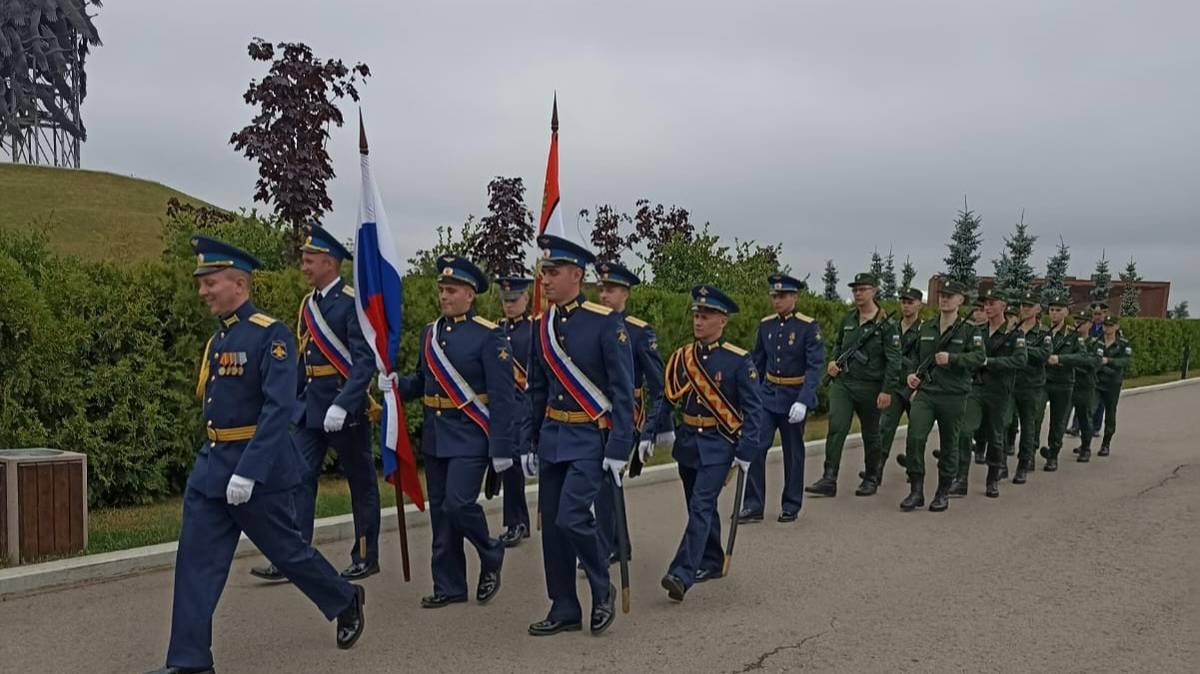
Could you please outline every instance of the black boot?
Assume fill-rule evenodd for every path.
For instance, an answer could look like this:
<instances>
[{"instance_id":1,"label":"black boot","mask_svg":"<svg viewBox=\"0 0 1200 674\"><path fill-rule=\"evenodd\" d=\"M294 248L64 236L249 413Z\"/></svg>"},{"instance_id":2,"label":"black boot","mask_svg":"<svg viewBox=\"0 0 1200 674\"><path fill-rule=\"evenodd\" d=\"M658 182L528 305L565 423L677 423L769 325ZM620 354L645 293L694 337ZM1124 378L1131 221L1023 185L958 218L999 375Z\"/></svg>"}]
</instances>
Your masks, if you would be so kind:
<instances>
[{"instance_id":1,"label":"black boot","mask_svg":"<svg viewBox=\"0 0 1200 674\"><path fill-rule=\"evenodd\" d=\"M862 471L862 481L855 492L855 496L871 496L876 494L878 486L877 477L878 469L869 469Z\"/></svg>"},{"instance_id":2,"label":"black boot","mask_svg":"<svg viewBox=\"0 0 1200 674\"><path fill-rule=\"evenodd\" d=\"M948 489L948 496L962 497L968 495L968 481L966 476L957 476L951 483Z\"/></svg>"},{"instance_id":3,"label":"black boot","mask_svg":"<svg viewBox=\"0 0 1200 674\"><path fill-rule=\"evenodd\" d=\"M1078 453L1077 462L1090 462L1091 451L1089 447L1079 447Z\"/></svg>"},{"instance_id":4,"label":"black boot","mask_svg":"<svg viewBox=\"0 0 1200 674\"><path fill-rule=\"evenodd\" d=\"M1028 463L1022 459L1018 464L1015 475L1012 481L1015 484L1024 484L1027 480L1029 470Z\"/></svg>"},{"instance_id":5,"label":"black boot","mask_svg":"<svg viewBox=\"0 0 1200 674\"><path fill-rule=\"evenodd\" d=\"M1044 466L1043 470L1047 472L1055 472L1058 468L1058 461L1056 457L1048 457Z\"/></svg>"},{"instance_id":6,"label":"black boot","mask_svg":"<svg viewBox=\"0 0 1200 674\"><path fill-rule=\"evenodd\" d=\"M1003 480L1009 478L1009 472L1007 462L1007 456L1002 456L1003 464L1000 470L998 477L999 480Z\"/></svg>"},{"instance_id":7,"label":"black boot","mask_svg":"<svg viewBox=\"0 0 1200 674\"><path fill-rule=\"evenodd\" d=\"M1102 457L1106 457L1110 455L1110 445L1106 443L1102 445L1097 454L1097 456Z\"/></svg>"},{"instance_id":8,"label":"black boot","mask_svg":"<svg viewBox=\"0 0 1200 674\"><path fill-rule=\"evenodd\" d=\"M986 463L986 459L985 448L977 444L974 450L974 463L978 465L983 465Z\"/></svg>"},{"instance_id":9,"label":"black boot","mask_svg":"<svg viewBox=\"0 0 1200 674\"><path fill-rule=\"evenodd\" d=\"M924 506L923 481L923 476L910 476L910 480L911 487L909 495L901 502L900 507L903 511L908 512Z\"/></svg>"},{"instance_id":10,"label":"black boot","mask_svg":"<svg viewBox=\"0 0 1200 674\"><path fill-rule=\"evenodd\" d=\"M996 466L988 466L985 487L985 496L996 499L999 495L999 490L998 486L1000 479L1000 468Z\"/></svg>"},{"instance_id":11,"label":"black boot","mask_svg":"<svg viewBox=\"0 0 1200 674\"><path fill-rule=\"evenodd\" d=\"M838 474L837 470L827 467L822 477L811 485L805 488L805 492L813 494L832 497L836 496L837 490L837 478Z\"/></svg>"},{"instance_id":12,"label":"black boot","mask_svg":"<svg viewBox=\"0 0 1200 674\"><path fill-rule=\"evenodd\" d=\"M952 481L939 476L937 489L934 497L929 506L929 510L933 512L941 512L947 510L949 505L949 489Z\"/></svg>"}]
</instances>

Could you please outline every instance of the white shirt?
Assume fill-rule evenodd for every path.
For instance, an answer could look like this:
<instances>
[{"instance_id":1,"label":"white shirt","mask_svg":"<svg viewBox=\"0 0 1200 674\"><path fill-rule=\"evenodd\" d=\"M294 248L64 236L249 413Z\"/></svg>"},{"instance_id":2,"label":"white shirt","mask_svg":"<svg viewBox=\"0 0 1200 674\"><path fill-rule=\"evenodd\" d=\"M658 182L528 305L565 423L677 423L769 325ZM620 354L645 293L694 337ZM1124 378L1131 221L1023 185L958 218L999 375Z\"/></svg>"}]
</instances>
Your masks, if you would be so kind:
<instances>
[{"instance_id":1,"label":"white shirt","mask_svg":"<svg viewBox=\"0 0 1200 674\"><path fill-rule=\"evenodd\" d=\"M340 274L330 283L318 292L321 298L326 297L331 290L341 281Z\"/></svg>"}]
</instances>

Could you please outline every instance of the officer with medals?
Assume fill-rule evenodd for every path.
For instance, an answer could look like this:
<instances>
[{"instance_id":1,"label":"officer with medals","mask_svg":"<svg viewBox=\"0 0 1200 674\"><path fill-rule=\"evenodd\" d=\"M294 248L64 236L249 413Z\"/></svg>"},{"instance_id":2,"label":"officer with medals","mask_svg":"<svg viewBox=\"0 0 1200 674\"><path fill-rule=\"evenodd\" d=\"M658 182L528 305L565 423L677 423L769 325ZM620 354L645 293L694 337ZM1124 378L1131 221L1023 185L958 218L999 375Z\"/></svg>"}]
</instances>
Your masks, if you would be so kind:
<instances>
[{"instance_id":1,"label":"officer with medals","mask_svg":"<svg viewBox=\"0 0 1200 674\"><path fill-rule=\"evenodd\" d=\"M899 290L900 316L894 323L894 329L900 338L902 372L906 374L914 371L918 365L916 357L919 343L918 338L922 324L920 313L924 305L924 296L921 290L915 288L907 287ZM902 397L898 399L894 397L890 406L882 412L880 419L880 457L877 463L879 467L869 484L865 473L861 476L865 482L860 489L868 495L875 493L881 484L884 471L900 421L901 415L910 412L909 400Z\"/></svg>"},{"instance_id":2,"label":"officer with medals","mask_svg":"<svg viewBox=\"0 0 1200 674\"><path fill-rule=\"evenodd\" d=\"M595 265L598 280L600 304L612 310L614 314L624 321L633 357L634 395L634 419L637 460L642 465L652 456L655 437L654 420L659 419L663 405L663 362L657 348L657 338L653 327L645 321L627 314L626 309L632 287L640 283L640 278L618 262L604 261ZM596 516L599 529L602 555L607 552L609 564L618 562L617 537L617 518L615 513L613 489L602 489L596 503Z\"/></svg>"},{"instance_id":3,"label":"officer with medals","mask_svg":"<svg viewBox=\"0 0 1200 674\"><path fill-rule=\"evenodd\" d=\"M958 474L958 437L972 372L984 361L983 339L958 313L965 298L966 288L961 282L950 278L940 289L938 298L939 316L922 323L916 339L918 344L911 368L907 374L906 383L910 391L910 417L905 454L896 458L906 469L910 484L910 494L899 504L902 510L911 511L924 505L925 449L927 440L935 422L939 428L938 481L935 496L929 506L929 511L938 512L948 509L950 485Z\"/></svg>"},{"instance_id":4,"label":"officer with medals","mask_svg":"<svg viewBox=\"0 0 1200 674\"><path fill-rule=\"evenodd\" d=\"M1097 342L1102 352L1101 360L1102 364L1097 374L1097 392L1104 410L1104 432L1098 456L1105 457L1111 453L1111 442L1116 430L1116 415L1124 374L1131 363L1133 354L1131 345L1119 332L1119 319L1115 316L1107 316L1103 322L1103 335Z\"/></svg>"},{"instance_id":5,"label":"officer with medals","mask_svg":"<svg viewBox=\"0 0 1200 674\"><path fill-rule=\"evenodd\" d=\"M251 272L262 265L256 257L220 241L197 235L190 240L198 259L196 271L200 296L219 320L218 329L206 344L196 394L201 398L207 437L198 454L185 489L181 530L176 560L170 643L164 668L156 674L183 674L214 671L211 649L212 619L242 532L319 608L327 620L337 619L336 645L344 650L354 645L363 632L365 589L346 580L301 536L293 504L301 483L302 463L287 429L296 394L295 341L285 324L258 311L250 300Z\"/></svg>"},{"instance_id":6,"label":"officer with medals","mask_svg":"<svg viewBox=\"0 0 1200 674\"><path fill-rule=\"evenodd\" d=\"M1085 348L1084 338L1076 334L1068 325L1069 310L1067 297L1060 295L1050 298L1048 302L1050 321L1050 348L1046 358L1046 392L1049 404L1049 418L1047 446L1040 451L1046 462L1042 470L1049 472L1057 471L1058 457L1061 451L1068 418L1070 413L1076 366L1088 357L1080 352Z\"/></svg>"},{"instance_id":7,"label":"officer with medals","mask_svg":"<svg viewBox=\"0 0 1200 674\"><path fill-rule=\"evenodd\" d=\"M593 598L589 624L592 634L601 634L614 620L615 589L610 580L606 555L601 552L599 534L591 510L601 489L612 489L609 479L619 485L634 439L633 359L626 324L609 308L586 301L581 288L586 268L596 260L591 252L561 237L543 235L536 239L541 250L542 292L551 306L534 320L529 392L532 412L532 433L537 456L544 570L551 607L545 619L528 626L532 636L546 636L582 628L582 611L576 589L575 561L582 565Z\"/></svg>"},{"instance_id":8,"label":"officer with medals","mask_svg":"<svg viewBox=\"0 0 1200 674\"><path fill-rule=\"evenodd\" d=\"M679 348L668 359L665 374L665 391L668 402L681 410L682 422L677 428L673 453L683 485L688 514L686 529L675 556L661 583L671 599L681 601L694 584L722 577L725 557L721 542L721 528L717 508L719 496L730 469L734 464L746 473L753 459L760 454L764 444L760 435L761 421L765 417L756 367L748 352L725 341L723 334L730 315L738 311L738 304L714 286L702 285L692 289L692 321L694 342Z\"/></svg>"},{"instance_id":9,"label":"officer with medals","mask_svg":"<svg viewBox=\"0 0 1200 674\"><path fill-rule=\"evenodd\" d=\"M780 434L783 454L783 482L779 523L795 522L803 503L805 456L804 431L807 412L817 406L816 390L824 363L825 353L819 325L814 319L796 310L797 298L802 282L785 274L772 274L767 280L772 306L776 312L760 320L752 358L755 368L762 375L761 390L763 413L760 433L764 441L763 452L751 462L740 522L762 521L765 500L765 474L766 454L777 430Z\"/></svg>"},{"instance_id":10,"label":"officer with medals","mask_svg":"<svg viewBox=\"0 0 1200 674\"><path fill-rule=\"evenodd\" d=\"M824 475L804 490L809 493L833 497L837 492L837 481L844 444L850 430L853 415L857 415L861 424L865 458L864 475L873 476L882 469L877 465L880 454L879 415L892 404L892 394L899 389L901 368L900 339L886 313L876 300L878 280L874 273L858 273L850 285L853 294L854 308L842 317L835 340L834 357L826 366L827 375L833 380L829 390L829 426L826 440ZM855 493L864 496L874 493L863 483Z\"/></svg>"},{"instance_id":11,"label":"officer with medals","mask_svg":"<svg viewBox=\"0 0 1200 674\"><path fill-rule=\"evenodd\" d=\"M378 573L378 545L381 512L379 492L371 444L367 389L375 372L374 356L360 329L353 291L338 274L342 262L352 257L333 235L314 223L301 249L301 270L312 290L301 303L297 328L299 338L298 399L292 416L293 438L303 460L303 483L307 491L296 501L297 517L306 542L312 541L318 482L328 449L333 447L349 484L355 534L350 553L351 565L342 571L342 576L354 581ZM287 580L274 564L250 570L252 575L269 580Z\"/></svg>"},{"instance_id":12,"label":"officer with medals","mask_svg":"<svg viewBox=\"0 0 1200 674\"><path fill-rule=\"evenodd\" d=\"M1018 371L1014 389L1014 402L1019 428L1018 461L1012 484L1024 484L1030 473L1036 469L1035 457L1039 442L1046 405L1046 363L1052 347L1052 335L1040 324L1041 302L1038 292L1031 290L1024 293L1019 300L1019 322L1016 327L1022 332L1025 338L1028 360L1027 366Z\"/></svg>"},{"instance_id":13,"label":"officer with medals","mask_svg":"<svg viewBox=\"0 0 1200 674\"><path fill-rule=\"evenodd\" d=\"M481 482L490 465L499 475L514 466L514 423L518 414L512 362L514 357L509 343L496 325L476 315L473 304L476 296L486 291L489 283L482 271L470 261L451 254L438 258L438 295L441 317L421 330L416 371L398 379L397 386L404 400L423 400L424 411L421 441L432 531L432 559L433 593L420 599L422 608L433 609L468 601L464 539L472 544L480 559L480 572L475 598L481 605L493 599L500 588L505 546L490 535L485 514L478 501Z\"/></svg>"},{"instance_id":14,"label":"officer with medals","mask_svg":"<svg viewBox=\"0 0 1200 674\"><path fill-rule=\"evenodd\" d=\"M507 277L497 279L498 293L504 315L499 324L502 333L510 344L517 405L517 416L514 422L515 455L524 458L522 469L505 471L502 476L503 522L505 529L499 540L507 547L514 547L530 535L530 517L525 495L526 478L535 474L530 463L530 424L528 398L526 392L528 385L528 367L532 346L532 324L528 309L530 298L527 291L533 282L530 278Z\"/></svg>"}]
</instances>

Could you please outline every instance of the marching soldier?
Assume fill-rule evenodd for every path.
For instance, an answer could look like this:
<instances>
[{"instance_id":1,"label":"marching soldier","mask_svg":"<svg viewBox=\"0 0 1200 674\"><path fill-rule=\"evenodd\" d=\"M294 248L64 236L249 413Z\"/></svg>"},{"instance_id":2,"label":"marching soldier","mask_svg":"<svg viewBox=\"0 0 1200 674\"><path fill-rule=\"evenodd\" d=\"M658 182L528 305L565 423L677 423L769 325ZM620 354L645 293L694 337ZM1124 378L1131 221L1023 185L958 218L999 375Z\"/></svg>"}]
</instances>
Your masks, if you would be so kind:
<instances>
[{"instance_id":1,"label":"marching soldier","mask_svg":"<svg viewBox=\"0 0 1200 674\"><path fill-rule=\"evenodd\" d=\"M1081 443L1074 451L1077 455L1077 462L1089 462L1091 454L1091 442L1095 434L1093 426L1093 411L1096 406L1097 371L1103 366L1103 348L1096 340L1090 337L1090 325L1086 313L1081 313L1076 329L1077 333L1082 341L1082 352L1088 355L1077 367L1074 387L1072 395L1075 417L1079 425L1079 435Z\"/></svg>"},{"instance_id":2,"label":"marching soldier","mask_svg":"<svg viewBox=\"0 0 1200 674\"><path fill-rule=\"evenodd\" d=\"M1115 316L1107 316L1103 323L1103 337L1097 342L1102 350L1102 366L1097 374L1097 392L1104 407L1104 432L1098 456L1104 457L1109 455L1111 450L1111 442L1116 430L1116 415L1124 374L1132 360L1132 347L1119 332L1119 319Z\"/></svg>"},{"instance_id":3,"label":"marching soldier","mask_svg":"<svg viewBox=\"0 0 1200 674\"><path fill-rule=\"evenodd\" d=\"M296 501L297 516L305 541L311 545L318 483L328 448L334 448L350 488L355 533L350 565L341 574L352 581L378 573L378 544L381 512L377 478L371 448L367 389L375 371L374 357L360 330L353 291L338 274L341 263L352 256L329 232L314 224L301 249L301 270L312 290L301 303L297 331L299 337L298 400L291 418L295 426L293 438L303 460L303 484L306 490ZM287 580L274 565L252 568L251 574L267 580Z\"/></svg>"},{"instance_id":4,"label":"marching soldier","mask_svg":"<svg viewBox=\"0 0 1200 674\"><path fill-rule=\"evenodd\" d=\"M901 510L908 511L924 506L924 454L927 440L936 420L939 431L940 449L938 455L938 486L928 510L938 512L948 509L950 485L958 475L958 438L972 371L984 362L983 337L959 316L959 310L965 298L966 287L957 280L950 279L940 288L938 297L939 317L922 323L915 340L918 345L906 381L910 394L909 426L906 441L906 451L899 463L905 467L911 487L909 495L900 503Z\"/></svg>"},{"instance_id":5,"label":"marching soldier","mask_svg":"<svg viewBox=\"0 0 1200 674\"><path fill-rule=\"evenodd\" d=\"M803 504L805 456L804 430L807 412L817 406L816 390L824 360L824 347L818 322L795 309L801 282L790 276L776 273L767 279L774 313L760 320L753 355L754 366L763 377L761 394L764 414L760 430L763 440L763 452L754 458L748 474L743 510L739 515L741 522L762 521L764 507L766 453L777 429L780 434L783 450L783 481L780 522L794 522Z\"/></svg>"},{"instance_id":6,"label":"marching soldier","mask_svg":"<svg viewBox=\"0 0 1200 674\"><path fill-rule=\"evenodd\" d=\"M653 327L645 321L626 314L626 308L632 286L640 284L640 279L624 266L616 262L607 261L596 264L600 304L612 310L613 314L624 321L633 357L634 405L634 427L636 442L637 461L643 464L652 456L655 437L655 421L660 418L663 404L663 362L657 347L657 338ZM617 521L612 489L601 489L596 504L596 515L602 554L608 553L609 564L618 562L617 537Z\"/></svg>"},{"instance_id":7,"label":"marching soldier","mask_svg":"<svg viewBox=\"0 0 1200 674\"><path fill-rule=\"evenodd\" d=\"M899 291L900 303L900 319L894 322L894 328L900 336L901 348L902 370L905 375L915 371L918 365L917 356L919 342L918 338L922 324L919 314L923 307L923 292L915 288L904 288ZM871 484L866 483L867 475L863 474L864 483L861 490L874 492L882 482L883 474L899 424L901 415L910 412L909 400L902 396L898 398L893 397L892 404L882 413L880 421L880 444L881 454L878 463L878 469Z\"/></svg>"},{"instance_id":8,"label":"marching soldier","mask_svg":"<svg viewBox=\"0 0 1200 674\"><path fill-rule=\"evenodd\" d=\"M880 456L879 414L891 404L893 392L898 390L901 365L900 340L885 312L875 300L878 279L871 273L859 273L851 284L855 308L843 317L835 341L835 359L826 366L826 373L834 381L829 389L829 424L825 450L825 470L822 478L805 488L805 492L826 496L836 496L838 475L844 442L849 432L853 415L857 413L861 425L865 456L865 475L875 475L880 469L877 463ZM870 494L870 490L860 488L861 495Z\"/></svg>"},{"instance_id":9,"label":"marching soldier","mask_svg":"<svg viewBox=\"0 0 1200 674\"><path fill-rule=\"evenodd\" d=\"M624 322L606 307L586 301L581 289L584 270L596 260L589 251L561 237L542 235L537 240L542 252L542 289L551 306L535 320L529 392L532 411L532 431L537 453L543 554L547 588L552 605L546 618L528 626L531 636L544 636L582 629L582 611L576 590L575 561L580 561L593 597L589 624L592 634L601 634L614 620L615 589L610 581L607 561L601 551L596 523L590 512L599 491L610 479L618 485L634 440L633 359Z\"/></svg>"},{"instance_id":10,"label":"marching soldier","mask_svg":"<svg viewBox=\"0 0 1200 674\"><path fill-rule=\"evenodd\" d=\"M1007 420L1004 425L1004 465L1001 471L1000 480L1009 478L1008 457L1016 454L1017 430L1018 415L1015 396L1016 386L1016 378L1020 375L1020 370L1014 374L1013 398L1009 401ZM1020 321L1018 306L1019 297L1014 291L1014 295L1007 295L1008 303L1005 310L1005 319L1008 332L1013 332Z\"/></svg>"},{"instance_id":11,"label":"marching soldier","mask_svg":"<svg viewBox=\"0 0 1200 674\"><path fill-rule=\"evenodd\" d=\"M1035 455L1041 435L1041 429L1046 406L1046 363L1052 347L1052 335L1040 324L1041 301L1037 293L1030 289L1019 299L1019 320L1017 328L1024 334L1028 358L1028 364L1017 373L1014 390L1014 400L1020 431L1018 462L1012 482L1017 485L1025 483L1030 472L1035 471Z\"/></svg>"},{"instance_id":12,"label":"marching soldier","mask_svg":"<svg viewBox=\"0 0 1200 674\"><path fill-rule=\"evenodd\" d=\"M513 426L515 452L522 460L521 470L511 470L503 472L503 525L506 529L499 539L506 547L514 547L530 535L530 518L525 493L526 477L533 477L528 399L527 395L529 362L532 346L531 320L528 313L529 296L527 291L533 279L510 277L497 280L498 292L505 318L500 321L500 327L511 348L517 408Z\"/></svg>"},{"instance_id":13,"label":"marching soldier","mask_svg":"<svg viewBox=\"0 0 1200 674\"><path fill-rule=\"evenodd\" d=\"M1090 304L1090 321L1086 311L1081 310L1078 319L1079 324L1087 324L1088 328L1085 335L1087 339L1092 340L1100 339L1103 335L1103 322L1108 315L1109 305L1104 301L1095 301ZM1091 426L1094 434L1098 434L1103 420L1104 409L1103 404L1097 397L1094 401L1095 409L1091 418ZM1072 421L1071 427L1068 431L1068 435L1079 435L1079 419L1077 415Z\"/></svg>"},{"instance_id":14,"label":"marching soldier","mask_svg":"<svg viewBox=\"0 0 1200 674\"><path fill-rule=\"evenodd\" d=\"M327 620L337 619L336 646L346 650L355 644L363 632L365 589L347 582L301 535L293 504L301 479L301 460L288 432L289 415L294 405L296 388L296 348L292 334L284 324L258 311L250 300L251 272L262 265L256 257L220 241L195 235L190 242L198 258L196 271L200 294L220 324L205 348L197 389L202 405L208 438L199 451L185 490L181 531L176 560L171 635L165 666L156 674L181 674L214 671L211 649L212 619L242 532L319 608Z\"/></svg>"},{"instance_id":15,"label":"marching soldier","mask_svg":"<svg viewBox=\"0 0 1200 674\"><path fill-rule=\"evenodd\" d=\"M676 554L661 584L672 600L681 601L694 584L722 577L725 555L722 549L717 502L730 468L736 464L744 473L765 442L760 441L761 399L756 369L748 352L724 341L723 334L729 315L738 311L736 303L714 286L701 285L692 289L692 321L694 342L679 348L670 356L666 370L666 394L669 402L681 409L682 416L673 453L683 485L688 512L688 523Z\"/></svg>"},{"instance_id":16,"label":"marching soldier","mask_svg":"<svg viewBox=\"0 0 1200 674\"><path fill-rule=\"evenodd\" d=\"M421 331L416 371L399 379L396 386L405 400L423 400L422 448L432 530L432 557L433 593L420 599L422 608L433 609L467 601L466 559L463 551L464 539L472 544L480 558L480 573L475 596L480 605L488 602L499 592L505 548L501 540L491 537L484 511L477 501L481 484L489 465L500 475L514 466L514 423L518 423L512 348L496 325L476 315L473 305L475 297L489 288L487 278L474 263L454 255L444 255L438 259L438 299L442 316Z\"/></svg>"},{"instance_id":17,"label":"marching soldier","mask_svg":"<svg viewBox=\"0 0 1200 674\"><path fill-rule=\"evenodd\" d=\"M1004 295L993 289L981 293L988 322L982 329L986 355L981 367L982 389L982 413L981 424L985 434L986 459L988 468L984 495L991 498L999 497L998 485L1006 468L1005 441L1007 422L1010 417L1016 373L1027 365L1028 359L1024 335L1015 328L1010 329L1005 314L1008 300Z\"/></svg>"},{"instance_id":18,"label":"marching soldier","mask_svg":"<svg viewBox=\"0 0 1200 674\"><path fill-rule=\"evenodd\" d=\"M949 495L953 497L968 495L969 473L972 462L972 444L974 444L974 463L981 464L987 463L984 454L986 445L985 430L982 423L984 392L982 373L977 369L972 373L970 390L965 399L963 416L961 422L957 441L958 445L957 475L950 488ZM971 314L966 327L972 338L977 334L983 339L987 318L984 299L977 295L973 303Z\"/></svg>"},{"instance_id":19,"label":"marching soldier","mask_svg":"<svg viewBox=\"0 0 1200 674\"><path fill-rule=\"evenodd\" d=\"M1087 359L1085 342L1083 337L1076 334L1067 324L1069 314L1067 297L1059 295L1048 301L1050 320L1050 351L1046 359L1046 392L1049 402L1050 420L1046 446L1041 453L1046 462L1042 470L1049 472L1057 471L1058 457L1061 451L1068 418L1070 413L1076 366Z\"/></svg>"}]
</instances>

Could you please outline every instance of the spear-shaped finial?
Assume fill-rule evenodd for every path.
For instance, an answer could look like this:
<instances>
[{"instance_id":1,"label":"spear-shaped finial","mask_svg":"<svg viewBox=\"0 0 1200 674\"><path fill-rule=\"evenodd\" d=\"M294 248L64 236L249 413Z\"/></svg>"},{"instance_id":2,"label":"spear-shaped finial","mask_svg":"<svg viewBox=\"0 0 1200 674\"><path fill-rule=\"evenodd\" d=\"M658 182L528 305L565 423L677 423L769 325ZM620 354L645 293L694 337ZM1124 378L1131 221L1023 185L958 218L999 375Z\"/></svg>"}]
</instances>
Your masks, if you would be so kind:
<instances>
[{"instance_id":1,"label":"spear-shaped finial","mask_svg":"<svg viewBox=\"0 0 1200 674\"><path fill-rule=\"evenodd\" d=\"M559 128L558 116L557 109L557 101L556 90L554 93L552 113L551 128L552 132L557 132Z\"/></svg>"},{"instance_id":2,"label":"spear-shaped finial","mask_svg":"<svg viewBox=\"0 0 1200 674\"><path fill-rule=\"evenodd\" d=\"M361 108L359 108L359 140L360 154L365 156L369 154L367 139L365 134L365 130Z\"/></svg>"}]
</instances>

